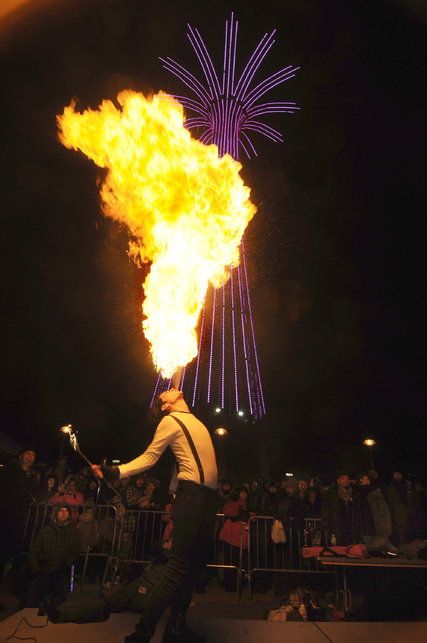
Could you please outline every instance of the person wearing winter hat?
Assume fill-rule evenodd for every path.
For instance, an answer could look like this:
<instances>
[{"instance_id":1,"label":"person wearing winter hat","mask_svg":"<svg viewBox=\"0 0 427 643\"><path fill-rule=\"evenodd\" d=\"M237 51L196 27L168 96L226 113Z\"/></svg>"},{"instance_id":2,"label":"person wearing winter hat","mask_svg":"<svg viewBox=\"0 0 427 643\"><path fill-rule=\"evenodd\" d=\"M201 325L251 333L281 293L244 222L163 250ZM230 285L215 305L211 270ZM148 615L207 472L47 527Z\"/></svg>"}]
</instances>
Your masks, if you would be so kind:
<instances>
[{"instance_id":1,"label":"person wearing winter hat","mask_svg":"<svg viewBox=\"0 0 427 643\"><path fill-rule=\"evenodd\" d=\"M67 581L70 575L71 568L78 556L80 549L78 530L71 518L71 508L66 503L62 502L56 506L54 515L51 523L42 528L36 537L30 549L28 560L28 566L30 574L30 580L27 593L27 606L39 606L42 613L46 608L47 601L60 602L64 600Z\"/></svg>"},{"instance_id":2,"label":"person wearing winter hat","mask_svg":"<svg viewBox=\"0 0 427 643\"><path fill-rule=\"evenodd\" d=\"M332 485L324 495L322 511L322 520L327 531L331 539L331 544L349 545L357 541L353 526L353 491L349 474L345 471L340 470L337 474L336 479L336 484Z\"/></svg>"}]
</instances>

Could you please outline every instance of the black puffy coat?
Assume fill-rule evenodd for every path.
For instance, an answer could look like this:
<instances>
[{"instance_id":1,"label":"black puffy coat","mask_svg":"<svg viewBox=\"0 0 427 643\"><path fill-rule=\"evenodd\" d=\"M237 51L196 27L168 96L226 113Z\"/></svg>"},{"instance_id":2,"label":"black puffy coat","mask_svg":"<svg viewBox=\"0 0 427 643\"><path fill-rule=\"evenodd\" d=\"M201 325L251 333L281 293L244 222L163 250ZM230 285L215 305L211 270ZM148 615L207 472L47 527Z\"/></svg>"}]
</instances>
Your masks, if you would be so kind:
<instances>
[{"instance_id":1,"label":"black puffy coat","mask_svg":"<svg viewBox=\"0 0 427 643\"><path fill-rule=\"evenodd\" d=\"M32 573L42 571L49 573L71 567L77 558L80 548L79 536L77 528L71 519L62 525L56 520L42 528L36 537L30 550L28 560L29 568Z\"/></svg>"}]
</instances>

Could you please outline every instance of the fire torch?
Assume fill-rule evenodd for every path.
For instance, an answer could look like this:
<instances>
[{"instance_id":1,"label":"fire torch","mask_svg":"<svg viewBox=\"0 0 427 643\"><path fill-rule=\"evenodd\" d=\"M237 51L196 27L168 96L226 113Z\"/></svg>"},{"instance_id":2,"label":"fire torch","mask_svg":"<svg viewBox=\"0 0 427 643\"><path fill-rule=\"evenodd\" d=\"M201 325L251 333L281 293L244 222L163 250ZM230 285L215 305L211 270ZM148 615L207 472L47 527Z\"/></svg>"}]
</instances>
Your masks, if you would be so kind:
<instances>
[{"instance_id":1,"label":"fire torch","mask_svg":"<svg viewBox=\"0 0 427 643\"><path fill-rule=\"evenodd\" d=\"M77 431L74 430L71 424L68 424L62 427L61 427L60 431L65 434L69 437L70 444L74 451L78 453L85 461L92 469L92 463L87 457L81 450L78 442L77 435ZM104 478L101 478L112 492L121 499L120 495L108 481Z\"/></svg>"}]
</instances>

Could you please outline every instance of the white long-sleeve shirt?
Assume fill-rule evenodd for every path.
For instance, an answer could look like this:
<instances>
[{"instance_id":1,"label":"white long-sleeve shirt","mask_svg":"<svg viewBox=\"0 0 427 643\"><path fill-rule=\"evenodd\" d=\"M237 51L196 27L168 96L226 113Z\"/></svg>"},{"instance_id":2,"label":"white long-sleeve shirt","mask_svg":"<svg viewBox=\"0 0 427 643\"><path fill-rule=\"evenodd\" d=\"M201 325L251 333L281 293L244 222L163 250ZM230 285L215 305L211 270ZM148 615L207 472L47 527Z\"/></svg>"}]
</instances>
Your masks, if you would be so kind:
<instances>
[{"instance_id":1,"label":"white long-sleeve shirt","mask_svg":"<svg viewBox=\"0 0 427 643\"><path fill-rule=\"evenodd\" d=\"M158 460L167 447L170 446L178 463L178 480L188 480L200 484L200 478L199 471L187 439L181 427L171 416L174 415L184 423L190 433L201 462L205 479L204 484L211 488L216 489L218 485L217 476L217 469L215 453L210 435L204 424L189 412L175 411L163 418L158 425L152 441L144 453L128 463L119 465L119 469L121 478L141 473L151 468Z\"/></svg>"}]
</instances>

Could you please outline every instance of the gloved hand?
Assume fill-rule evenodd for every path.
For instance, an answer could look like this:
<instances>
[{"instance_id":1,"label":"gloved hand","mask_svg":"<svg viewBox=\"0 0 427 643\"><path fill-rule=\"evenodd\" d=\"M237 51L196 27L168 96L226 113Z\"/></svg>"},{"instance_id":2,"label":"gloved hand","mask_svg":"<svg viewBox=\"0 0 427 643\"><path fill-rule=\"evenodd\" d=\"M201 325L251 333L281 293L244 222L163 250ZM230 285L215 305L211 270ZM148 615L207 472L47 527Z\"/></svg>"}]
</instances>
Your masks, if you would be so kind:
<instances>
[{"instance_id":1,"label":"gloved hand","mask_svg":"<svg viewBox=\"0 0 427 643\"><path fill-rule=\"evenodd\" d=\"M104 478L110 482L120 478L120 472L118 466L112 466L92 464L92 470L94 474L97 478Z\"/></svg>"},{"instance_id":2,"label":"gloved hand","mask_svg":"<svg viewBox=\"0 0 427 643\"><path fill-rule=\"evenodd\" d=\"M101 469L103 476L107 481L111 482L120 478L120 471L118 466L112 466L102 465Z\"/></svg>"}]
</instances>

